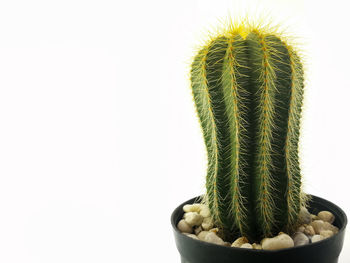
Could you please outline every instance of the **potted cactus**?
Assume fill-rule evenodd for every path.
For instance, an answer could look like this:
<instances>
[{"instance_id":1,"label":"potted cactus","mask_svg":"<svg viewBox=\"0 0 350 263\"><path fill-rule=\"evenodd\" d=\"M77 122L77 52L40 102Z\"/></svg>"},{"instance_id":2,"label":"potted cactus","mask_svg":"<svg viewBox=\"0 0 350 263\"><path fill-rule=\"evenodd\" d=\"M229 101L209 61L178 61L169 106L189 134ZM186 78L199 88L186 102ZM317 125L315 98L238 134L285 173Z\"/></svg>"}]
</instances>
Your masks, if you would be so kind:
<instances>
[{"instance_id":1,"label":"potted cactus","mask_svg":"<svg viewBox=\"0 0 350 263\"><path fill-rule=\"evenodd\" d=\"M225 262L283 262L336 263L343 244L344 232L347 221L345 213L337 206L326 200L303 193L301 186L301 173L299 165L298 150L300 123L304 85L303 66L297 51L284 36L265 27L242 24L236 26L231 23L225 30L210 39L195 55L191 69L191 87L207 150L208 164L206 180L206 194L190 200L179 206L173 213L171 218L177 247L181 255L182 262L194 263ZM200 238L198 233L204 232L200 210L208 210L210 215L205 220L215 227L215 235L214 242ZM317 236L312 243L309 239L301 245L294 247L293 235L305 231L308 223L315 233L302 236ZM336 230L326 238L319 235L323 225L317 229L318 224L332 225ZM333 219L327 223L316 216L321 211L328 211ZM313 222L303 222L301 212L308 213L306 206L313 215ZM284 239L285 243L270 249L262 243L273 243L277 239ZM198 222L193 224L187 223L196 216ZM179 229L179 224L186 228L190 231ZM183 220L184 210L188 212ZM201 204L187 206L196 202Z\"/></svg>"}]
</instances>

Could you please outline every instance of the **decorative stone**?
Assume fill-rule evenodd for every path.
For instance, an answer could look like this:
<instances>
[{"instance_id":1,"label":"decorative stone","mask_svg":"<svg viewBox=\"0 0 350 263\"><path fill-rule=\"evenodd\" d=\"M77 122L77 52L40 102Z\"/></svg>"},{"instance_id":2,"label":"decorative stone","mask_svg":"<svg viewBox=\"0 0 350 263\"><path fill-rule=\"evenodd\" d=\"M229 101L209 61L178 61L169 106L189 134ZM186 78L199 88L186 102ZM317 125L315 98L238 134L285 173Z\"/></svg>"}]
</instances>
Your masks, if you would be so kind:
<instances>
[{"instance_id":1,"label":"decorative stone","mask_svg":"<svg viewBox=\"0 0 350 263\"><path fill-rule=\"evenodd\" d=\"M214 233L218 236L223 239L224 238L223 231L218 228L213 228L209 230L209 232L213 232Z\"/></svg>"},{"instance_id":2,"label":"decorative stone","mask_svg":"<svg viewBox=\"0 0 350 263\"><path fill-rule=\"evenodd\" d=\"M316 234L320 234L321 231L326 230L330 230L335 234L340 230L335 226L334 226L328 222L325 222L321 220L316 220L311 223L314 229Z\"/></svg>"},{"instance_id":3,"label":"decorative stone","mask_svg":"<svg viewBox=\"0 0 350 263\"><path fill-rule=\"evenodd\" d=\"M204 205L201 206L200 215L201 215L205 218L210 217L210 211L208 206Z\"/></svg>"},{"instance_id":4,"label":"decorative stone","mask_svg":"<svg viewBox=\"0 0 350 263\"><path fill-rule=\"evenodd\" d=\"M205 217L203 220L202 224L202 228L205 230L209 230L209 229L213 228L214 224L213 226L213 220L209 217Z\"/></svg>"},{"instance_id":5,"label":"decorative stone","mask_svg":"<svg viewBox=\"0 0 350 263\"><path fill-rule=\"evenodd\" d=\"M187 224L189 224L191 226L197 226L201 225L203 221L203 217L199 214L196 212L188 212L184 214L184 218Z\"/></svg>"},{"instance_id":6,"label":"decorative stone","mask_svg":"<svg viewBox=\"0 0 350 263\"><path fill-rule=\"evenodd\" d=\"M334 222L335 218L335 217L331 212L327 211L323 211L319 212L317 216L320 218L318 219L324 220L322 221L327 222L331 224Z\"/></svg>"},{"instance_id":7,"label":"decorative stone","mask_svg":"<svg viewBox=\"0 0 350 263\"><path fill-rule=\"evenodd\" d=\"M196 204L187 204L183 206L183 211L186 213L191 212L195 212L199 213L201 211L201 207L202 205L198 203L194 203Z\"/></svg>"},{"instance_id":8,"label":"decorative stone","mask_svg":"<svg viewBox=\"0 0 350 263\"><path fill-rule=\"evenodd\" d=\"M307 235L311 236L315 235L315 231L313 227L311 226L313 225L307 225L305 228L304 233Z\"/></svg>"},{"instance_id":9,"label":"decorative stone","mask_svg":"<svg viewBox=\"0 0 350 263\"><path fill-rule=\"evenodd\" d=\"M294 245L293 239L288 235L284 233L280 233L278 236L271 238L264 238L261 243L262 245L262 249L267 250L276 250L280 249L293 247Z\"/></svg>"},{"instance_id":10,"label":"decorative stone","mask_svg":"<svg viewBox=\"0 0 350 263\"><path fill-rule=\"evenodd\" d=\"M298 246L305 245L309 243L309 239L304 233L298 232L293 236L293 238L294 246Z\"/></svg>"},{"instance_id":11,"label":"decorative stone","mask_svg":"<svg viewBox=\"0 0 350 263\"><path fill-rule=\"evenodd\" d=\"M215 244L219 245L223 245L226 243L223 240L214 233L212 232L208 232L208 233L205 237L204 241Z\"/></svg>"},{"instance_id":12,"label":"decorative stone","mask_svg":"<svg viewBox=\"0 0 350 263\"><path fill-rule=\"evenodd\" d=\"M198 240L204 241L206 236L209 232L210 231L202 231L196 236L200 239Z\"/></svg>"},{"instance_id":13,"label":"decorative stone","mask_svg":"<svg viewBox=\"0 0 350 263\"><path fill-rule=\"evenodd\" d=\"M324 239L321 235L315 235L311 238L311 242L313 243L318 242Z\"/></svg>"},{"instance_id":14,"label":"decorative stone","mask_svg":"<svg viewBox=\"0 0 350 263\"><path fill-rule=\"evenodd\" d=\"M320 220L316 220L312 222L311 225L313 228L316 234L320 234L320 231L325 230L324 227L324 221Z\"/></svg>"},{"instance_id":15,"label":"decorative stone","mask_svg":"<svg viewBox=\"0 0 350 263\"><path fill-rule=\"evenodd\" d=\"M185 233L186 236L187 234L187 236L197 240L199 240L199 239L196 235L192 234Z\"/></svg>"},{"instance_id":16,"label":"decorative stone","mask_svg":"<svg viewBox=\"0 0 350 263\"><path fill-rule=\"evenodd\" d=\"M321 232L320 230L320 235L324 238L328 238L334 235L334 232L330 230L322 230Z\"/></svg>"},{"instance_id":17,"label":"decorative stone","mask_svg":"<svg viewBox=\"0 0 350 263\"><path fill-rule=\"evenodd\" d=\"M254 243L252 245L253 249L262 249L262 246L260 244Z\"/></svg>"},{"instance_id":18,"label":"decorative stone","mask_svg":"<svg viewBox=\"0 0 350 263\"><path fill-rule=\"evenodd\" d=\"M213 228L208 231L211 232L212 232L216 234L219 232L219 228Z\"/></svg>"},{"instance_id":19,"label":"decorative stone","mask_svg":"<svg viewBox=\"0 0 350 263\"><path fill-rule=\"evenodd\" d=\"M337 227L333 225L328 222L324 222L324 230L329 230L333 232L334 234L338 233L339 230L338 227Z\"/></svg>"},{"instance_id":20,"label":"decorative stone","mask_svg":"<svg viewBox=\"0 0 350 263\"><path fill-rule=\"evenodd\" d=\"M245 237L241 237L237 239L232 243L231 247L240 247L244 244L249 242L247 238Z\"/></svg>"},{"instance_id":21,"label":"decorative stone","mask_svg":"<svg viewBox=\"0 0 350 263\"><path fill-rule=\"evenodd\" d=\"M183 219L182 220L181 219L177 225L177 228L183 233L192 233L193 231L192 227Z\"/></svg>"},{"instance_id":22,"label":"decorative stone","mask_svg":"<svg viewBox=\"0 0 350 263\"><path fill-rule=\"evenodd\" d=\"M195 212L199 214L203 217L210 217L210 211L208 206L204 204L199 203L196 203L192 204L187 204L183 206L183 209L185 213L191 212Z\"/></svg>"},{"instance_id":23,"label":"decorative stone","mask_svg":"<svg viewBox=\"0 0 350 263\"><path fill-rule=\"evenodd\" d=\"M195 235L197 235L203 230L201 226L199 226L195 228L194 231Z\"/></svg>"},{"instance_id":24,"label":"decorative stone","mask_svg":"<svg viewBox=\"0 0 350 263\"><path fill-rule=\"evenodd\" d=\"M253 249L253 247L250 243L246 243L242 245L241 248Z\"/></svg>"},{"instance_id":25,"label":"decorative stone","mask_svg":"<svg viewBox=\"0 0 350 263\"><path fill-rule=\"evenodd\" d=\"M299 220L301 224L307 224L311 223L312 219L311 220L311 215L305 207L302 207L299 213Z\"/></svg>"},{"instance_id":26,"label":"decorative stone","mask_svg":"<svg viewBox=\"0 0 350 263\"><path fill-rule=\"evenodd\" d=\"M312 221L317 220L319 220L319 217L313 214L311 214L311 217Z\"/></svg>"},{"instance_id":27,"label":"decorative stone","mask_svg":"<svg viewBox=\"0 0 350 263\"><path fill-rule=\"evenodd\" d=\"M305 226L300 226L299 228L298 226L297 232L299 232L303 233L305 230Z\"/></svg>"}]
</instances>

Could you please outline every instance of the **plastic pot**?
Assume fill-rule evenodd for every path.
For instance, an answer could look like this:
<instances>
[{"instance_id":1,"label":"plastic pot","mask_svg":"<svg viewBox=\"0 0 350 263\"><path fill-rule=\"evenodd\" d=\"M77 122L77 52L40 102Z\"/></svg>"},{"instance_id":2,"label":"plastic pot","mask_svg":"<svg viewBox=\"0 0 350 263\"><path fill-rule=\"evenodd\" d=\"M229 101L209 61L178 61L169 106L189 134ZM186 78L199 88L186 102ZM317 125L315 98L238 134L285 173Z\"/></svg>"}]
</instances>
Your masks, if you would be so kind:
<instances>
[{"instance_id":1,"label":"plastic pot","mask_svg":"<svg viewBox=\"0 0 350 263\"><path fill-rule=\"evenodd\" d=\"M201 197L194 198L182 204L175 209L171 216L171 222L177 248L180 254L182 263L232 263L236 262L243 263L337 263L342 248L347 222L347 217L343 210L334 204L324 199L312 195L309 211L315 215L320 211L325 210L329 211L335 215L335 220L334 224L339 228L339 232L335 235L331 237L318 242L302 246L272 251L228 247L216 245L191 238L181 233L177 228L177 223L181 220L184 213L182 207L186 204L192 204Z\"/></svg>"}]
</instances>

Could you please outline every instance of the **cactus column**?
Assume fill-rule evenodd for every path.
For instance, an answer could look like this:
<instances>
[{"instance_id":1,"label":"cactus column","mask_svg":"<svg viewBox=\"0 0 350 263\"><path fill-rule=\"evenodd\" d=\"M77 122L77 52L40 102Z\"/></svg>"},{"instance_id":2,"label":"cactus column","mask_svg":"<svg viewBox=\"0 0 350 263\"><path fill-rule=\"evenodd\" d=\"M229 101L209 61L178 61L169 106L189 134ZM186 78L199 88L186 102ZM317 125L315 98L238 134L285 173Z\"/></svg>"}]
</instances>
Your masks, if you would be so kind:
<instances>
[{"instance_id":1,"label":"cactus column","mask_svg":"<svg viewBox=\"0 0 350 263\"><path fill-rule=\"evenodd\" d=\"M214 39L200 50L192 63L191 80L193 95L204 136L208 157L208 165L206 185L207 191L206 198L216 225L222 228L227 238L239 233L254 240L260 237L270 236L281 230L288 231L294 227L302 204L300 174L298 159L298 139L303 90L303 72L300 60L292 48L275 36L253 28L244 38L238 31L233 30Z\"/></svg>"}]
</instances>

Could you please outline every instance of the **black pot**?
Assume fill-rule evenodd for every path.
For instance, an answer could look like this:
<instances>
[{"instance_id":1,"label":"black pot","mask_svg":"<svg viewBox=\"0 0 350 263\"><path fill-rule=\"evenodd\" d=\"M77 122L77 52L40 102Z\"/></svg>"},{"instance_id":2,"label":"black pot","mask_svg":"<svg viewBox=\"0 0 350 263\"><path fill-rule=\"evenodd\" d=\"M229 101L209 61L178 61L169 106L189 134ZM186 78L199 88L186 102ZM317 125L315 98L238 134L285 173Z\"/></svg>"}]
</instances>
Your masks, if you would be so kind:
<instances>
[{"instance_id":1,"label":"black pot","mask_svg":"<svg viewBox=\"0 0 350 263\"><path fill-rule=\"evenodd\" d=\"M315 215L320 211L324 210L329 211L335 215L335 220L334 224L339 228L339 232L335 235L331 237L321 241L302 246L272 251L238 248L228 247L212 244L191 238L181 233L177 228L177 224L182 218L184 213L182 208L186 204L192 204L201 197L194 198L182 204L175 209L171 216L171 220L177 248L180 253L182 263L231 263L235 262L242 263L337 263L343 244L345 230L347 223L347 217L343 210L334 204L324 199L312 195L309 211Z\"/></svg>"}]
</instances>

